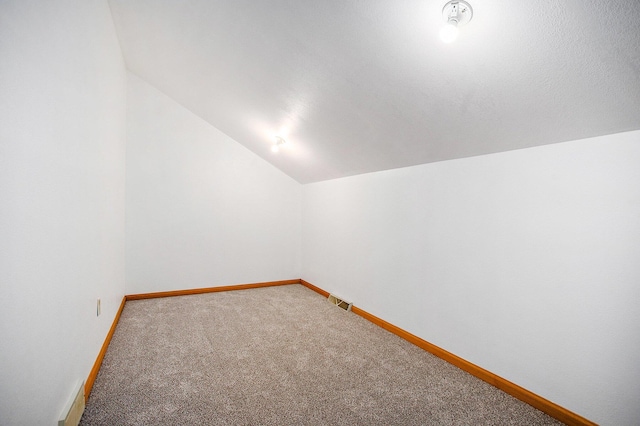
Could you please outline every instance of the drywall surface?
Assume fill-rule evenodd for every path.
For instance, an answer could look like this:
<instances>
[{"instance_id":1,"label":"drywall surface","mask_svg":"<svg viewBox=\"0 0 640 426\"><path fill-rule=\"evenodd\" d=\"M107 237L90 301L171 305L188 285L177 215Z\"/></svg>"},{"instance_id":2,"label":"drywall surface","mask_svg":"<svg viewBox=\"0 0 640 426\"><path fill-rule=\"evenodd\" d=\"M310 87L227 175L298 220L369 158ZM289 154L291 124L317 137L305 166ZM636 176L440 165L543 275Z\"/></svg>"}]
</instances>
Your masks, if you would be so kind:
<instances>
[{"instance_id":1,"label":"drywall surface","mask_svg":"<svg viewBox=\"0 0 640 426\"><path fill-rule=\"evenodd\" d=\"M128 82L126 250L127 294L236 284L298 278L300 270L301 185L134 75L129 73Z\"/></svg>"},{"instance_id":2,"label":"drywall surface","mask_svg":"<svg viewBox=\"0 0 640 426\"><path fill-rule=\"evenodd\" d=\"M605 425L636 425L640 419L640 285L640 132L631 132L553 145L386 171L303 186L302 278L328 291L335 292L363 309L589 419Z\"/></svg>"},{"instance_id":3,"label":"drywall surface","mask_svg":"<svg viewBox=\"0 0 640 426\"><path fill-rule=\"evenodd\" d=\"M50 425L55 424L77 381L86 380L124 295L124 215L126 119L126 72L107 3L103 1L1 1L0 6L0 212L0 424ZM102 301L102 315L96 316L97 298Z\"/></svg>"},{"instance_id":4,"label":"drywall surface","mask_svg":"<svg viewBox=\"0 0 640 426\"><path fill-rule=\"evenodd\" d=\"M640 1L598 0L560 2L551 0L505 2L497 0L470 0L475 15L455 43L444 44L437 35L443 24L442 8L447 1L220 1L204 0L176 1L138 0L110 0L127 68L303 184L364 173L640 129ZM289 127L289 135L298 149L289 155L271 156L268 136L282 126Z\"/></svg>"}]
</instances>

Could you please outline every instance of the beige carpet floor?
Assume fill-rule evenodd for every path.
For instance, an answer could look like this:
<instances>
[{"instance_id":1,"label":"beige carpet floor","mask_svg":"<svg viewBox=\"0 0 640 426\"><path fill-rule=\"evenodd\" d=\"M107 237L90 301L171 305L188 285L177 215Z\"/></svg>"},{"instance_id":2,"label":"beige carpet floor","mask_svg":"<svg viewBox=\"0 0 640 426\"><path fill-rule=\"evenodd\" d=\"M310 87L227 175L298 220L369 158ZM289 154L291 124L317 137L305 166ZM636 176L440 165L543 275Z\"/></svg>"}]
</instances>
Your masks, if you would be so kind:
<instances>
[{"instance_id":1,"label":"beige carpet floor","mask_svg":"<svg viewBox=\"0 0 640 426\"><path fill-rule=\"evenodd\" d=\"M365 320L330 304L323 297L300 285L274 287L127 302L89 399L81 424L86 425L555 425L560 423L543 413Z\"/></svg>"}]
</instances>

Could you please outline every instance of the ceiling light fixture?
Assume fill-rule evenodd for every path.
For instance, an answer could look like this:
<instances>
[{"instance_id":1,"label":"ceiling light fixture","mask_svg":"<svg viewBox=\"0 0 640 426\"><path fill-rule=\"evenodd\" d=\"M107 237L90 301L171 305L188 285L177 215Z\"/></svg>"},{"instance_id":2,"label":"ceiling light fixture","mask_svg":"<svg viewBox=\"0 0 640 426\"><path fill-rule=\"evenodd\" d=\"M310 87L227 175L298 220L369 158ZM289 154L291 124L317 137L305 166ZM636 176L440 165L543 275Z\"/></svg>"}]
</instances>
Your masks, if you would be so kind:
<instances>
[{"instance_id":1,"label":"ceiling light fixture","mask_svg":"<svg viewBox=\"0 0 640 426\"><path fill-rule=\"evenodd\" d=\"M281 146L285 145L287 143L285 139L280 136L276 135L275 137L274 135L274 144L271 148L271 150L275 153L279 152Z\"/></svg>"},{"instance_id":2,"label":"ceiling light fixture","mask_svg":"<svg viewBox=\"0 0 640 426\"><path fill-rule=\"evenodd\" d=\"M460 0L453 0L446 3L442 11L443 17L446 23L440 32L440 37L444 43L450 43L456 40L459 32L459 27L464 25L470 21L473 15L473 11L470 5L466 1Z\"/></svg>"}]
</instances>

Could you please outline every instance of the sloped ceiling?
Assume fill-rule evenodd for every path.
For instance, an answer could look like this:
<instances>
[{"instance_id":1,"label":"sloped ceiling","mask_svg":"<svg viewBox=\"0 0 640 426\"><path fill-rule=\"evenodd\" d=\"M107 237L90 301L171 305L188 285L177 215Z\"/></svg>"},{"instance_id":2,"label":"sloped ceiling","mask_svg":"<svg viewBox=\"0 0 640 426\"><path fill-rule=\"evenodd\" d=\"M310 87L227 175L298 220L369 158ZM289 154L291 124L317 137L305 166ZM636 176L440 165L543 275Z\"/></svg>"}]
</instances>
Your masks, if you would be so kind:
<instances>
[{"instance_id":1,"label":"sloped ceiling","mask_svg":"<svg viewBox=\"0 0 640 426\"><path fill-rule=\"evenodd\" d=\"M438 37L445 0L291 0L109 0L127 68L301 183L305 183L394 168L535 146L631 130L640 129L640 2L635 0L538 0L526 1L470 0L475 15L454 44L443 44ZM273 134L283 132L292 146L274 155L270 150Z\"/></svg>"}]
</instances>

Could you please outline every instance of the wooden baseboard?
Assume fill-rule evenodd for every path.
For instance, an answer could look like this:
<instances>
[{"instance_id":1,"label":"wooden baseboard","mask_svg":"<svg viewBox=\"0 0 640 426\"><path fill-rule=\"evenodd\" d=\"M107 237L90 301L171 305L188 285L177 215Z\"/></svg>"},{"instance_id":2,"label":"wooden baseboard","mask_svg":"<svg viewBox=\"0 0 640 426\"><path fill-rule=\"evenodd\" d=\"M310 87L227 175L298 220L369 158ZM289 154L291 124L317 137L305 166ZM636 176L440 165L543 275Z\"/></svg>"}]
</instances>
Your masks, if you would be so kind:
<instances>
[{"instance_id":1,"label":"wooden baseboard","mask_svg":"<svg viewBox=\"0 0 640 426\"><path fill-rule=\"evenodd\" d=\"M300 284L324 296L325 297L329 297L330 293L325 291L325 290L319 288L306 281L301 279Z\"/></svg>"},{"instance_id":2,"label":"wooden baseboard","mask_svg":"<svg viewBox=\"0 0 640 426\"><path fill-rule=\"evenodd\" d=\"M355 306L352 306L352 312L438 357L484 381L496 387L556 419L568 425L583 426L595 426L595 423L552 402L509 381L462 358L424 340L398 327ZM301 284L328 298L329 293L301 279Z\"/></svg>"},{"instance_id":3,"label":"wooden baseboard","mask_svg":"<svg viewBox=\"0 0 640 426\"><path fill-rule=\"evenodd\" d=\"M108 347L116 328L118 322L125 305L126 301L126 297L123 297L122 301L119 307L111 327L107 335L96 360L85 383L85 387L84 391L85 397L85 402L87 401L91 392L94 383L96 379Z\"/></svg>"},{"instance_id":4,"label":"wooden baseboard","mask_svg":"<svg viewBox=\"0 0 640 426\"><path fill-rule=\"evenodd\" d=\"M127 301L133 300L180 296L187 295L209 293L214 292L231 291L266 287L283 285L300 284L301 280L299 279L292 279L290 280L286 280L266 282L246 284L201 288L182 290L138 294L126 295L125 297Z\"/></svg>"}]
</instances>

